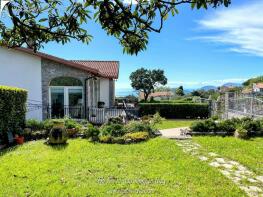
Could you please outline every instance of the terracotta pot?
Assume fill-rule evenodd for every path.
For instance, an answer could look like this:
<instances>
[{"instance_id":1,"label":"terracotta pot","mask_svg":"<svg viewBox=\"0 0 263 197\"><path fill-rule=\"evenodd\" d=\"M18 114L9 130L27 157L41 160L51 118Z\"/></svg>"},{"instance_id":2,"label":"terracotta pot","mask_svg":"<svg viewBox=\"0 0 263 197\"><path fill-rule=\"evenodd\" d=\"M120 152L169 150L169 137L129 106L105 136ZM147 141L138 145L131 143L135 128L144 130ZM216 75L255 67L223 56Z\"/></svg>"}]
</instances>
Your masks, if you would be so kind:
<instances>
[{"instance_id":1,"label":"terracotta pot","mask_svg":"<svg viewBox=\"0 0 263 197\"><path fill-rule=\"evenodd\" d=\"M24 142L24 137L22 136L19 137L18 135L16 138L15 136L16 143L19 144L23 144Z\"/></svg>"}]
</instances>

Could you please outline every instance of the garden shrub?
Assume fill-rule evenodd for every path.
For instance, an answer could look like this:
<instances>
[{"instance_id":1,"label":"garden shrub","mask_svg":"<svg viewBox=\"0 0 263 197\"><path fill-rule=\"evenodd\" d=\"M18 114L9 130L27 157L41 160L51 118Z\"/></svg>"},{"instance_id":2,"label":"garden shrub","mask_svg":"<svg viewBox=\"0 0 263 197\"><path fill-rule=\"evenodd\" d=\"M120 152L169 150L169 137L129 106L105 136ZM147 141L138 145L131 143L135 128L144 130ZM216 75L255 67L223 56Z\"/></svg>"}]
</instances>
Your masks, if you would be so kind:
<instances>
[{"instance_id":1,"label":"garden shrub","mask_svg":"<svg viewBox=\"0 0 263 197\"><path fill-rule=\"evenodd\" d=\"M100 131L96 126L95 128L92 124L88 124L88 126L84 131L84 136L87 138L89 138L93 141L98 141L99 137Z\"/></svg>"},{"instance_id":2,"label":"garden shrub","mask_svg":"<svg viewBox=\"0 0 263 197\"><path fill-rule=\"evenodd\" d=\"M205 121L195 121L195 123L194 121L190 127L191 130L195 132L207 132L206 129L204 122Z\"/></svg>"},{"instance_id":3,"label":"garden shrub","mask_svg":"<svg viewBox=\"0 0 263 197\"><path fill-rule=\"evenodd\" d=\"M65 127L67 131L69 137L74 137L81 129L82 127L83 126L74 120L72 119L65 119Z\"/></svg>"},{"instance_id":4,"label":"garden shrub","mask_svg":"<svg viewBox=\"0 0 263 197\"><path fill-rule=\"evenodd\" d=\"M214 132L218 131L218 128L215 122L216 121L214 121L210 119L203 121L197 121L192 124L190 128L192 131L197 132Z\"/></svg>"},{"instance_id":5,"label":"garden shrub","mask_svg":"<svg viewBox=\"0 0 263 197\"><path fill-rule=\"evenodd\" d=\"M112 117L108 119L108 124L124 124L123 121L122 117Z\"/></svg>"},{"instance_id":6,"label":"garden shrub","mask_svg":"<svg viewBox=\"0 0 263 197\"><path fill-rule=\"evenodd\" d=\"M257 131L261 130L261 125L259 120L254 120L250 118L244 118L243 120L242 118L242 123L241 123L244 129L246 129L249 133L253 131Z\"/></svg>"},{"instance_id":7,"label":"garden shrub","mask_svg":"<svg viewBox=\"0 0 263 197\"><path fill-rule=\"evenodd\" d=\"M154 133L153 129L150 124L147 123L142 121L131 121L126 125L124 127L124 131L127 133L142 132L144 131L149 133L151 135L155 134Z\"/></svg>"},{"instance_id":8,"label":"garden shrub","mask_svg":"<svg viewBox=\"0 0 263 197\"><path fill-rule=\"evenodd\" d=\"M193 132L226 132L227 135L233 135L237 129L242 130L239 128L241 128L247 131L247 134L250 138L254 135L259 135L262 133L263 129L263 124L262 120L254 120L251 118L246 117L241 119L235 118L230 119L226 120L216 121L210 119L203 121L197 121L192 124L190 128Z\"/></svg>"},{"instance_id":9,"label":"garden shrub","mask_svg":"<svg viewBox=\"0 0 263 197\"><path fill-rule=\"evenodd\" d=\"M37 131L32 131L30 135L31 136L24 136L26 137L30 137L30 140L35 140L46 139L48 137L49 133L48 131L44 130L41 130Z\"/></svg>"},{"instance_id":10,"label":"garden shrub","mask_svg":"<svg viewBox=\"0 0 263 197\"><path fill-rule=\"evenodd\" d=\"M10 131L14 133L25 126L26 107L27 95L27 91L23 89L5 86L0 86L0 132L4 132L4 136L8 131Z\"/></svg>"},{"instance_id":11,"label":"garden shrub","mask_svg":"<svg viewBox=\"0 0 263 197\"><path fill-rule=\"evenodd\" d=\"M71 119L65 119L65 125L66 129L80 128L78 127L80 127L79 122L78 124L75 120Z\"/></svg>"},{"instance_id":12,"label":"garden shrub","mask_svg":"<svg viewBox=\"0 0 263 197\"><path fill-rule=\"evenodd\" d=\"M123 136L121 137L112 137L111 142L115 144L125 144L125 140Z\"/></svg>"},{"instance_id":13,"label":"garden shrub","mask_svg":"<svg viewBox=\"0 0 263 197\"><path fill-rule=\"evenodd\" d=\"M111 123L113 124L105 124L101 126L100 131L101 135L107 135L111 136L116 137L124 135L125 131L124 132L123 125L121 124L115 124Z\"/></svg>"},{"instance_id":14,"label":"garden shrub","mask_svg":"<svg viewBox=\"0 0 263 197\"><path fill-rule=\"evenodd\" d=\"M245 128L241 127L240 127L236 129L234 136L237 138L244 139L248 139L249 137L248 132Z\"/></svg>"},{"instance_id":15,"label":"garden shrub","mask_svg":"<svg viewBox=\"0 0 263 197\"><path fill-rule=\"evenodd\" d=\"M41 121L39 121L35 119L30 119L26 121L26 128L30 128L32 131L43 130L44 128L44 123Z\"/></svg>"},{"instance_id":16,"label":"garden shrub","mask_svg":"<svg viewBox=\"0 0 263 197\"><path fill-rule=\"evenodd\" d=\"M43 122L44 128L45 130L49 131L53 128L54 124L55 123L51 120L53 119L48 119Z\"/></svg>"},{"instance_id":17,"label":"garden shrub","mask_svg":"<svg viewBox=\"0 0 263 197\"><path fill-rule=\"evenodd\" d=\"M123 136L124 139L126 143L133 142L139 142L148 140L150 137L148 132L136 132L132 133L128 133Z\"/></svg>"},{"instance_id":18,"label":"garden shrub","mask_svg":"<svg viewBox=\"0 0 263 197\"><path fill-rule=\"evenodd\" d=\"M148 115L152 115L158 112L162 117L167 118L207 118L209 115L209 105L207 104L193 103L140 103L139 106L139 112L140 116Z\"/></svg>"},{"instance_id":19,"label":"garden shrub","mask_svg":"<svg viewBox=\"0 0 263 197\"><path fill-rule=\"evenodd\" d=\"M224 120L218 123L217 127L219 128L217 129L218 131L227 132L227 134L231 135L235 132L237 124L233 121L231 119L229 120Z\"/></svg>"},{"instance_id":20,"label":"garden shrub","mask_svg":"<svg viewBox=\"0 0 263 197\"><path fill-rule=\"evenodd\" d=\"M105 135L107 136L105 136L104 134L103 136L99 136L99 141L102 143L111 143L112 141L112 137L110 136Z\"/></svg>"}]
</instances>

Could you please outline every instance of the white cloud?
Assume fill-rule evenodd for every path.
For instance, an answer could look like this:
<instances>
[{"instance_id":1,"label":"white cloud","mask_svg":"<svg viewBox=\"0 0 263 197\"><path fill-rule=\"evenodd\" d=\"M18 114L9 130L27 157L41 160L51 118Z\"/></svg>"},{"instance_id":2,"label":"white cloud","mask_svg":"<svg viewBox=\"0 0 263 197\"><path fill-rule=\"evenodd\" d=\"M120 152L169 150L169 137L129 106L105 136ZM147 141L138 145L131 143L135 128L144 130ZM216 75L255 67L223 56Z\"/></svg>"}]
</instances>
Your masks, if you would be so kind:
<instances>
[{"instance_id":1,"label":"white cloud","mask_svg":"<svg viewBox=\"0 0 263 197\"><path fill-rule=\"evenodd\" d=\"M206 30L210 30L220 32L218 33L214 33L208 36L201 36L196 39L200 39L213 42L226 44L230 46L229 50L240 53L244 53L259 56L263 56L263 1L257 1L257 3L249 3L244 6L242 6L235 8L230 7L224 10L218 11L212 17L212 15L198 22L201 27Z\"/></svg>"}]
</instances>

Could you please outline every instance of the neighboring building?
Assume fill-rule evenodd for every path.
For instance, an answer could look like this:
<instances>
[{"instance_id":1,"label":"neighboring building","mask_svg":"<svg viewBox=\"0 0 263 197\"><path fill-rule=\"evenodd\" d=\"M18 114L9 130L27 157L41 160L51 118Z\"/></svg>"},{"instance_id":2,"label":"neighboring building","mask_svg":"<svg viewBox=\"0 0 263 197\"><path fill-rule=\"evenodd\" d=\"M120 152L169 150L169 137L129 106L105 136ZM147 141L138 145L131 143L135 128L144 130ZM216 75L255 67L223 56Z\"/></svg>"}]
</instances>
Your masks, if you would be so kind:
<instances>
[{"instance_id":1,"label":"neighboring building","mask_svg":"<svg viewBox=\"0 0 263 197\"><path fill-rule=\"evenodd\" d=\"M263 83L253 83L252 88L253 92L256 93L263 93Z\"/></svg>"},{"instance_id":2,"label":"neighboring building","mask_svg":"<svg viewBox=\"0 0 263 197\"><path fill-rule=\"evenodd\" d=\"M157 101L162 100L169 100L173 97L173 93L169 91L165 91L167 92L155 92L150 94L148 98L148 100L152 99ZM139 100L143 100L144 98L144 93L142 92L140 92L139 96Z\"/></svg>"},{"instance_id":3,"label":"neighboring building","mask_svg":"<svg viewBox=\"0 0 263 197\"><path fill-rule=\"evenodd\" d=\"M114 105L115 91L115 80L118 79L119 69L119 61L99 61L77 60L70 61L40 52L34 52L30 49L24 48L7 49L2 47L0 50L0 85L14 86L28 90L28 109L27 118L34 118L40 120L48 118L54 118L67 116L78 119L85 117L89 108L92 107L97 107L103 103L105 107L111 107Z\"/></svg>"}]
</instances>

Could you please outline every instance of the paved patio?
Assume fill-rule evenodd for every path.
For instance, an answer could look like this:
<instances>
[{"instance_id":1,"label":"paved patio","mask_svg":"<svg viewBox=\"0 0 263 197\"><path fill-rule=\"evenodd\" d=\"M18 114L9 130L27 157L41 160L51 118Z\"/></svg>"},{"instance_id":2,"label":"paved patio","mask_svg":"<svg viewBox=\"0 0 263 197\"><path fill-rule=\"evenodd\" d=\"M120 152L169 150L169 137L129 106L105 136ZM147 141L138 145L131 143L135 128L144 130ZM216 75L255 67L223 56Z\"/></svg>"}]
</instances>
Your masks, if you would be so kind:
<instances>
[{"instance_id":1,"label":"paved patio","mask_svg":"<svg viewBox=\"0 0 263 197\"><path fill-rule=\"evenodd\" d=\"M160 132L162 135L162 137L172 139L190 139L191 137L190 135L186 135L185 133L188 129L189 131L189 127L183 127L179 128L175 128L169 129L160 130Z\"/></svg>"}]
</instances>

